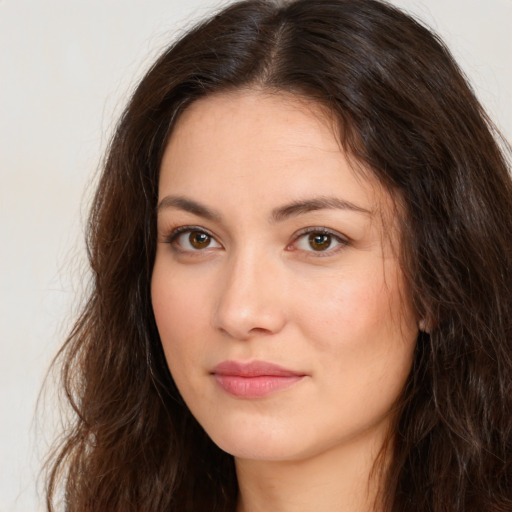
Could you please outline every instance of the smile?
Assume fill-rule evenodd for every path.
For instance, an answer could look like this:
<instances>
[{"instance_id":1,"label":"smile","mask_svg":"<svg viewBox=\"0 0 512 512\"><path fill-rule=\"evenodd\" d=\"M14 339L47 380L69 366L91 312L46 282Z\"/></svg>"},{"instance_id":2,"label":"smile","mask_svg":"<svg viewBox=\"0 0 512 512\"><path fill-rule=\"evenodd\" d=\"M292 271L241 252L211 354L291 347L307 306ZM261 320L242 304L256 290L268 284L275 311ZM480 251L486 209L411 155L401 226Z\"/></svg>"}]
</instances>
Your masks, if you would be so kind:
<instances>
[{"instance_id":1,"label":"smile","mask_svg":"<svg viewBox=\"0 0 512 512\"><path fill-rule=\"evenodd\" d=\"M259 398L287 388L291 386L302 379L306 375L286 369L271 363L256 361L249 363L240 363L233 361L225 361L215 367L212 373L217 383L224 391L233 396L241 398Z\"/></svg>"}]
</instances>

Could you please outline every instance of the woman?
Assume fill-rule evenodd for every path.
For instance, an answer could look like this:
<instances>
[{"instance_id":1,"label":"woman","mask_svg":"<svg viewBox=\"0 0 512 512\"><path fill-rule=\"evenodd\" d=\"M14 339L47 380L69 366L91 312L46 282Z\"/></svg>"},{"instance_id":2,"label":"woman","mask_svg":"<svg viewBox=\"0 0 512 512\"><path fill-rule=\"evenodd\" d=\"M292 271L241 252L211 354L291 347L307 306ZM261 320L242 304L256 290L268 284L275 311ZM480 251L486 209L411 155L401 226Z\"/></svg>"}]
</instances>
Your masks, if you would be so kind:
<instances>
[{"instance_id":1,"label":"woman","mask_svg":"<svg viewBox=\"0 0 512 512\"><path fill-rule=\"evenodd\" d=\"M160 57L138 86L112 141L90 216L88 245L94 283L90 298L62 352L64 385L77 417L53 461L49 480L48 509L63 478L65 510L176 511L331 510L372 511L503 511L512 509L511 381L512 183L490 123L445 47L426 29L388 4L371 0L299 0L282 5L252 0L230 6L183 37Z\"/></svg>"}]
</instances>

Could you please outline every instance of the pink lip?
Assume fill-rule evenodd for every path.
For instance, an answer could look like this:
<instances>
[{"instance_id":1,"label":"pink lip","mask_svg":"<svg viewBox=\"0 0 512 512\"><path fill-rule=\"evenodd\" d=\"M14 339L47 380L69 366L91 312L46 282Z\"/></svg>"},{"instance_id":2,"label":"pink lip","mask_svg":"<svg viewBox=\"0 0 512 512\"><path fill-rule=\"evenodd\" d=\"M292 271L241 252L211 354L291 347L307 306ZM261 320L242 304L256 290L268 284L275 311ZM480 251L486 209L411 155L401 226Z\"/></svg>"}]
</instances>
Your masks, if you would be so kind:
<instances>
[{"instance_id":1,"label":"pink lip","mask_svg":"<svg viewBox=\"0 0 512 512\"><path fill-rule=\"evenodd\" d=\"M255 361L248 363L243 363L232 361L225 361L216 366L212 372L216 381L223 390L234 396L242 398L255 398L262 397L277 391L287 388L302 379L306 375L279 366L272 363L260 361Z\"/></svg>"}]
</instances>

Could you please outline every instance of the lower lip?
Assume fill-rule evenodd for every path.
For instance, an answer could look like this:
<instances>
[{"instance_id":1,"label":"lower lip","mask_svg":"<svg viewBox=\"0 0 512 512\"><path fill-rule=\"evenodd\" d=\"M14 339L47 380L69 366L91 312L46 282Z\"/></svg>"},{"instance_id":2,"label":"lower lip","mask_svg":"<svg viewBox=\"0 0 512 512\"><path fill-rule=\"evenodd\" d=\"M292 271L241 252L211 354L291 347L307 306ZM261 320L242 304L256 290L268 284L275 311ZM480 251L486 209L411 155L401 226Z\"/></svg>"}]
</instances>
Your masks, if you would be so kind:
<instances>
[{"instance_id":1,"label":"lower lip","mask_svg":"<svg viewBox=\"0 0 512 512\"><path fill-rule=\"evenodd\" d=\"M215 374L215 380L224 391L233 396L243 398L256 398L263 397L278 391L286 389L302 379L301 375L271 376L266 375L246 377L235 375L231 375Z\"/></svg>"}]
</instances>

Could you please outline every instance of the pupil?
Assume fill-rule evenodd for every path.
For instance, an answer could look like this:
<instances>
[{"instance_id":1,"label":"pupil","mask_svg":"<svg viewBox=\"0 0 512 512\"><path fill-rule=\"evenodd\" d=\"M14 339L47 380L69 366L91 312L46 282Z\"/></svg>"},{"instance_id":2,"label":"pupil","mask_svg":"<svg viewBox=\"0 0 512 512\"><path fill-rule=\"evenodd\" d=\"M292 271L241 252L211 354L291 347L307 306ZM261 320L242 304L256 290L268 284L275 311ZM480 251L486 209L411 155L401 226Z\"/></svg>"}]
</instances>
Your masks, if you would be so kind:
<instances>
[{"instance_id":1,"label":"pupil","mask_svg":"<svg viewBox=\"0 0 512 512\"><path fill-rule=\"evenodd\" d=\"M189 240L191 244L194 248L203 248L209 245L210 238L207 234L198 232L194 232L189 235Z\"/></svg>"},{"instance_id":2,"label":"pupil","mask_svg":"<svg viewBox=\"0 0 512 512\"><path fill-rule=\"evenodd\" d=\"M317 251L325 249L329 247L331 242L331 236L327 234L311 234L309 237L309 243L313 250Z\"/></svg>"}]
</instances>

